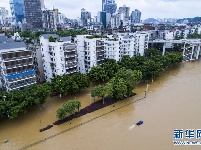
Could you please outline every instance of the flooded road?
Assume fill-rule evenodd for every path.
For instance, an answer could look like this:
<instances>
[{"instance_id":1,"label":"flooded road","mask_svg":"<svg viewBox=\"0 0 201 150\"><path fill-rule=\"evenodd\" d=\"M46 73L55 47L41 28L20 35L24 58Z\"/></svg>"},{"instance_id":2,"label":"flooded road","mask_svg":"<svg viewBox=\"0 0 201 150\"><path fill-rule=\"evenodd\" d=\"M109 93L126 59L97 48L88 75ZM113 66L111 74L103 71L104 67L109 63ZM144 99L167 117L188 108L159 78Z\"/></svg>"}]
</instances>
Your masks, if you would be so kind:
<instances>
[{"instance_id":1,"label":"flooded road","mask_svg":"<svg viewBox=\"0 0 201 150\"><path fill-rule=\"evenodd\" d=\"M83 125L79 127L47 140L46 141L33 146L27 149L34 150L95 150L134 150L132 149L142 150L200 150L201 146L174 146L173 143L174 139L173 135L175 129L201 129L201 121L200 117L201 113L201 62L188 62L174 67L170 70L166 70L159 78L155 79L153 83L149 83L150 85L149 90L147 94L147 98L127 106ZM141 98L144 97L144 92L146 88L146 84L139 84L136 89L137 96L118 102L113 108L113 105L95 112L73 120L71 122L65 123L59 126L55 126L49 130L41 133L40 134L39 129L52 124L56 119L56 110L67 100L78 98L82 103L82 108L90 104L90 89L83 91L79 94L66 97L61 99L57 97L51 98L48 99L43 108L35 108L27 114L23 115L16 119L12 120L1 120L0 125L0 149L5 150L13 150L18 149L24 146L57 133L105 113ZM140 120L144 120L144 124L140 126L134 126L135 123ZM9 143L3 143L4 139L8 139Z\"/></svg>"}]
</instances>

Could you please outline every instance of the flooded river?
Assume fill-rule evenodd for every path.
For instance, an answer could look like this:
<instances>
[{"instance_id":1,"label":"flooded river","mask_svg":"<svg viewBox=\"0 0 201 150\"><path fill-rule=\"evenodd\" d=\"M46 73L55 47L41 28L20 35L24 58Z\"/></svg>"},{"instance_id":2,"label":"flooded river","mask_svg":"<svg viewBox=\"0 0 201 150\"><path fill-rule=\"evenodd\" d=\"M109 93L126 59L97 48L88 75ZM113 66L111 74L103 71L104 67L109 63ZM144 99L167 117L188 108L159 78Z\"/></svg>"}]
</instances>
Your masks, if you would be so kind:
<instances>
[{"instance_id":1,"label":"flooded river","mask_svg":"<svg viewBox=\"0 0 201 150\"><path fill-rule=\"evenodd\" d=\"M122 108L90 122L38 144L27 149L31 150L135 150L200 150L201 146L173 146L175 128L176 129L201 129L201 121L200 117L201 113L201 62L187 62L165 71L160 78L155 79L153 83L150 83L149 90L147 94L147 98ZM0 150L14 150L42 139L86 121L141 98L144 97L144 92L146 88L146 84L139 84L136 89L137 96L118 102L113 108L113 105L84 116L63 124L59 126L55 126L49 130L41 133L40 134L39 129L52 124L56 119L56 110L67 100L78 98L82 103L82 108L90 104L90 89L83 91L79 94L66 97L61 99L57 97L51 98L48 99L43 108L36 108L14 120L0 120ZM144 124L140 126L134 126L135 123L140 120L144 120ZM10 140L7 144L2 142L6 139Z\"/></svg>"}]
</instances>

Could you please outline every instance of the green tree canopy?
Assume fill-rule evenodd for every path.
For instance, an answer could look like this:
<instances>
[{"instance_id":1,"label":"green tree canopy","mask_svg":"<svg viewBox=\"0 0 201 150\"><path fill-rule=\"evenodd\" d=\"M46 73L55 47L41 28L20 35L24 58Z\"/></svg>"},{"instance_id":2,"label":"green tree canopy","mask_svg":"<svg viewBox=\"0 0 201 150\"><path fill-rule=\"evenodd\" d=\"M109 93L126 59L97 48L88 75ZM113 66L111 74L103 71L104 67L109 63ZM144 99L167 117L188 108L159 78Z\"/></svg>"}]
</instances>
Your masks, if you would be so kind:
<instances>
[{"instance_id":1,"label":"green tree canopy","mask_svg":"<svg viewBox=\"0 0 201 150\"><path fill-rule=\"evenodd\" d=\"M92 82L98 83L108 80L109 78L106 73L103 67L99 66L95 67L92 67L89 73L88 74L91 81Z\"/></svg>"},{"instance_id":2,"label":"green tree canopy","mask_svg":"<svg viewBox=\"0 0 201 150\"><path fill-rule=\"evenodd\" d=\"M77 111L79 111L81 106L81 102L78 100L71 100L67 102L65 102L62 106L62 107L57 110L57 114L56 117L60 120L64 119L67 115L70 115L76 112Z\"/></svg>"},{"instance_id":3,"label":"green tree canopy","mask_svg":"<svg viewBox=\"0 0 201 150\"><path fill-rule=\"evenodd\" d=\"M117 72L119 68L119 67L115 60L113 59L105 59L104 64L101 66L103 67L105 71L107 76L110 78L114 77L114 76Z\"/></svg>"},{"instance_id":4,"label":"green tree canopy","mask_svg":"<svg viewBox=\"0 0 201 150\"><path fill-rule=\"evenodd\" d=\"M49 38L49 42L55 42L55 40L53 36L50 36Z\"/></svg>"},{"instance_id":5,"label":"green tree canopy","mask_svg":"<svg viewBox=\"0 0 201 150\"><path fill-rule=\"evenodd\" d=\"M90 79L89 78L86 74L76 73L71 76L72 80L76 82L77 85L79 90L88 88L90 85Z\"/></svg>"},{"instance_id":6,"label":"green tree canopy","mask_svg":"<svg viewBox=\"0 0 201 150\"><path fill-rule=\"evenodd\" d=\"M125 95L127 95L127 85L125 80L121 78L114 78L116 77L112 78L110 81L111 86L112 84L113 90L113 97L116 98L120 99L124 98Z\"/></svg>"}]
</instances>

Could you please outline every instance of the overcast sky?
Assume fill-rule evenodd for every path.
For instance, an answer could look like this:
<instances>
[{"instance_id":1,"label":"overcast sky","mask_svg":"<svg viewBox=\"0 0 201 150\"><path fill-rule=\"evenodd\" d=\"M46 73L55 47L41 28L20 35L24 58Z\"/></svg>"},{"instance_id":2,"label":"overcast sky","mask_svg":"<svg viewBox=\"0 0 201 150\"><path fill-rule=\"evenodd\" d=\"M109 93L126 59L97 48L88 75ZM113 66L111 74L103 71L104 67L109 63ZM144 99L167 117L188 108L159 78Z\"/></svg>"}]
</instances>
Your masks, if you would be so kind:
<instances>
[{"instance_id":1,"label":"overcast sky","mask_svg":"<svg viewBox=\"0 0 201 150\"><path fill-rule=\"evenodd\" d=\"M141 11L142 13L142 18L143 20L149 18L183 18L201 16L201 0L116 0L117 6L119 7L125 5L130 7L130 14L132 12L131 11L137 9ZM85 8L88 11L92 13L92 17L96 15L99 10L100 12L102 8L101 4L102 0L44 0L46 8L50 9L54 8L58 8L60 12L64 14L68 18L74 19L75 18L80 17L81 8ZM0 7L6 7L10 12L9 1L10 0L0 0Z\"/></svg>"}]
</instances>

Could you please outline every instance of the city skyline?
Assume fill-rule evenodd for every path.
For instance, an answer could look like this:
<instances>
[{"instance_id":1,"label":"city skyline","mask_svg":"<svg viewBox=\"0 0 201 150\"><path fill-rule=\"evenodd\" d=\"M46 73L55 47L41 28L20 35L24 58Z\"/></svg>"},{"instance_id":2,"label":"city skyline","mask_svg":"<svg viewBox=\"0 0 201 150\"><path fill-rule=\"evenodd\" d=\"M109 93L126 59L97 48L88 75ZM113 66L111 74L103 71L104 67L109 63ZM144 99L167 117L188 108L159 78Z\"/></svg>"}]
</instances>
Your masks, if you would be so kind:
<instances>
[{"instance_id":1,"label":"city skyline","mask_svg":"<svg viewBox=\"0 0 201 150\"><path fill-rule=\"evenodd\" d=\"M136 9L140 10L142 13L142 20L149 18L190 18L198 16L200 16L199 8L201 3L200 0L194 0L190 1L186 0L155 0L154 6L153 4L153 0L126 0L122 1L120 0L116 0L117 6L118 8L124 5L124 4L129 7L130 7L130 11L134 11ZM97 15L97 12L102 10L102 0L90 1L90 3L86 0L72 0L64 1L60 0L54 1L48 2L50 1L45 0L45 5L47 9L58 8L62 14L63 13L67 18L75 19L79 17L80 17L81 9L84 8L92 14L92 17ZM5 7L10 11L9 1L7 0L1 0L0 5L1 7Z\"/></svg>"}]
</instances>

